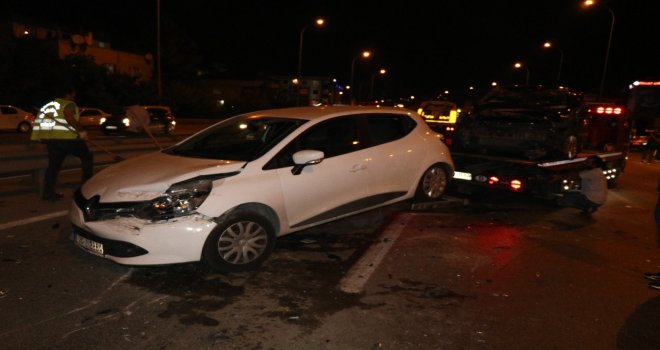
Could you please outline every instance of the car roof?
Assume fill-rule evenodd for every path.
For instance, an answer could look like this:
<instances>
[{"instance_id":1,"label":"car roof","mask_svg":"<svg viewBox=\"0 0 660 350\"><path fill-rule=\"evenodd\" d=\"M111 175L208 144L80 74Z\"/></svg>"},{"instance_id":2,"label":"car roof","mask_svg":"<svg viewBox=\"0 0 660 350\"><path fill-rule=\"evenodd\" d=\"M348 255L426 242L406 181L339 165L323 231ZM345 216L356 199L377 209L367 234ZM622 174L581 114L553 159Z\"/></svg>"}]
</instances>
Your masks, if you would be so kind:
<instances>
[{"instance_id":1,"label":"car roof","mask_svg":"<svg viewBox=\"0 0 660 350\"><path fill-rule=\"evenodd\" d=\"M296 107L262 110L256 111L243 114L243 115L264 116L309 120L323 119L331 117L346 115L359 114L413 114L414 112L406 109L390 107L362 106L342 106L335 105L333 106L303 107Z\"/></svg>"}]
</instances>

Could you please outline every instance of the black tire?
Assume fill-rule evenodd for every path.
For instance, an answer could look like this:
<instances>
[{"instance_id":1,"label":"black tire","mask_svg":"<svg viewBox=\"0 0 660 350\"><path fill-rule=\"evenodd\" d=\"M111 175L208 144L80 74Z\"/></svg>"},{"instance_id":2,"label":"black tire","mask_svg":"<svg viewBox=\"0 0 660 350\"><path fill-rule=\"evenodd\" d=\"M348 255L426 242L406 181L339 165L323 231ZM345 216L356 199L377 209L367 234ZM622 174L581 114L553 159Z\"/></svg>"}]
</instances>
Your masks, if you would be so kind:
<instances>
[{"instance_id":1,"label":"black tire","mask_svg":"<svg viewBox=\"0 0 660 350\"><path fill-rule=\"evenodd\" d=\"M247 211L239 211L232 214L224 220L211 232L204 245L202 255L202 262L214 270L225 272L235 272L255 269L264 263L273 251L276 237L271 223L262 216L256 213Z\"/></svg>"},{"instance_id":2,"label":"black tire","mask_svg":"<svg viewBox=\"0 0 660 350\"><path fill-rule=\"evenodd\" d=\"M439 164L434 164L425 171L419 182L415 196L415 201L432 201L439 200L446 191L448 183L448 176L444 167Z\"/></svg>"},{"instance_id":3,"label":"black tire","mask_svg":"<svg viewBox=\"0 0 660 350\"><path fill-rule=\"evenodd\" d=\"M22 122L18 125L17 130L19 132L26 133L30 131L31 129L31 124L26 122Z\"/></svg>"}]
</instances>

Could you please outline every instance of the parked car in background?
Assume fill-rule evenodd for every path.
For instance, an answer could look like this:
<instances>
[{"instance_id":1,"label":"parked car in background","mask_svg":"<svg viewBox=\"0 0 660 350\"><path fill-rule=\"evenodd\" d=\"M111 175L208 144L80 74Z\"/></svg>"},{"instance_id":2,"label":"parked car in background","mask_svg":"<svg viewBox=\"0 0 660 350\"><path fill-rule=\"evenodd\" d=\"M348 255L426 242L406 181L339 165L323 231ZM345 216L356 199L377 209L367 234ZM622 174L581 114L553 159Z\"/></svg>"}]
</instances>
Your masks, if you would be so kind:
<instances>
[{"instance_id":1,"label":"parked car in background","mask_svg":"<svg viewBox=\"0 0 660 350\"><path fill-rule=\"evenodd\" d=\"M643 150L646 146L649 139L649 134L644 134L646 135L635 135L631 137L630 145L630 149L635 151L639 151Z\"/></svg>"},{"instance_id":2,"label":"parked car in background","mask_svg":"<svg viewBox=\"0 0 660 350\"><path fill-rule=\"evenodd\" d=\"M426 101L421 103L421 104L417 111L420 116L422 116L432 129L440 133L447 139L451 137L454 133L458 117L459 111L457 106L455 103L448 101Z\"/></svg>"},{"instance_id":3,"label":"parked car in background","mask_svg":"<svg viewBox=\"0 0 660 350\"><path fill-rule=\"evenodd\" d=\"M153 133L160 133L169 134L176 129L176 118L172 115L170 107L166 106L142 106L149 114L150 120L149 127L149 131ZM100 128L104 134L113 134L117 133L122 134L126 134L130 128L131 122L130 118L125 115L121 115L119 116L112 116L101 123Z\"/></svg>"},{"instance_id":4,"label":"parked car in background","mask_svg":"<svg viewBox=\"0 0 660 350\"><path fill-rule=\"evenodd\" d=\"M82 107L79 110L79 123L84 127L99 127L106 120L111 117L111 115L98 108Z\"/></svg>"},{"instance_id":5,"label":"parked car in background","mask_svg":"<svg viewBox=\"0 0 660 350\"><path fill-rule=\"evenodd\" d=\"M579 112L583 100L582 93L563 88L556 89L539 86L515 86L511 87L496 87L475 105L473 113L460 117L458 123L451 150L503 155L511 155L532 160L546 158L572 159L576 157L580 147L585 142L586 134L585 126Z\"/></svg>"},{"instance_id":6,"label":"parked car in background","mask_svg":"<svg viewBox=\"0 0 660 350\"><path fill-rule=\"evenodd\" d=\"M265 261L273 249L277 237L369 210L413 198L423 201L440 199L454 173L454 165L447 147L416 113L398 108L325 106L279 109L253 112L226 119L162 151L132 158L105 168L85 183L75 194L70 213L75 244L94 254L126 265L153 265L201 261L220 271L235 271L256 268Z\"/></svg>"},{"instance_id":7,"label":"parked car in background","mask_svg":"<svg viewBox=\"0 0 660 350\"><path fill-rule=\"evenodd\" d=\"M31 129L32 123L35 119L35 115L20 108L10 105L0 105L0 129L15 130L19 132L28 133Z\"/></svg>"}]
</instances>

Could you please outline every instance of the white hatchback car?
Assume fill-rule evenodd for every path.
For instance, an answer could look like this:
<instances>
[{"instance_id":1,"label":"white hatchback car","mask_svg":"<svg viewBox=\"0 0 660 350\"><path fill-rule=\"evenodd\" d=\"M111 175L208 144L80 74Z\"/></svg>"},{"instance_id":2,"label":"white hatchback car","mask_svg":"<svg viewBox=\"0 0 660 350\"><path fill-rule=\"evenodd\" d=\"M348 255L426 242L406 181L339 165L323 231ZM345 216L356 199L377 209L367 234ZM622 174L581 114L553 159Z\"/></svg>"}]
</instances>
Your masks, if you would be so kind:
<instances>
[{"instance_id":1,"label":"white hatchback car","mask_svg":"<svg viewBox=\"0 0 660 350\"><path fill-rule=\"evenodd\" d=\"M447 147L416 113L394 108L327 106L293 108L259 111L226 119L165 150L125 160L101 171L88 181L75 193L70 212L73 229L72 238L77 245L92 253L125 265L153 265L201 261L219 271L236 271L255 268L264 262L272 251L277 237L354 214L408 199L435 200L441 197L454 173L454 165Z\"/></svg>"},{"instance_id":2,"label":"white hatchback car","mask_svg":"<svg viewBox=\"0 0 660 350\"><path fill-rule=\"evenodd\" d=\"M111 117L111 115L98 108L82 107L79 110L79 123L84 127L98 127L107 119Z\"/></svg>"},{"instance_id":3,"label":"white hatchback car","mask_svg":"<svg viewBox=\"0 0 660 350\"><path fill-rule=\"evenodd\" d=\"M14 130L25 133L30 131L32 123L35 119L35 115L31 113L14 106L10 105L0 105L0 129L7 129Z\"/></svg>"}]
</instances>

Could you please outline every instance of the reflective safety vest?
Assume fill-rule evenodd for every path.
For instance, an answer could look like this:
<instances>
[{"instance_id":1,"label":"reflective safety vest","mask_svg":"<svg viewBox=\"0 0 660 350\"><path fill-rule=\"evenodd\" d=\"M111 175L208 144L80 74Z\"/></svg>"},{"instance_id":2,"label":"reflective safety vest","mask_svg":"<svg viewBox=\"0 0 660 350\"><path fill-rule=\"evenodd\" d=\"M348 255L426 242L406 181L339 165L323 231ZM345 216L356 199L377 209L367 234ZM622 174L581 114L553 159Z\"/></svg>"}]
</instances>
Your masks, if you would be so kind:
<instances>
[{"instance_id":1,"label":"reflective safety vest","mask_svg":"<svg viewBox=\"0 0 660 350\"><path fill-rule=\"evenodd\" d=\"M66 121L64 111L66 106L75 102L58 98L42 107L32 126L31 140L54 139L77 139L79 136L77 130ZM79 112L76 106L74 118L79 121Z\"/></svg>"}]
</instances>

